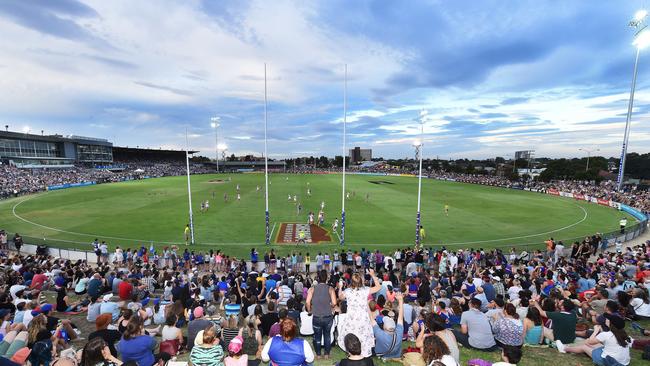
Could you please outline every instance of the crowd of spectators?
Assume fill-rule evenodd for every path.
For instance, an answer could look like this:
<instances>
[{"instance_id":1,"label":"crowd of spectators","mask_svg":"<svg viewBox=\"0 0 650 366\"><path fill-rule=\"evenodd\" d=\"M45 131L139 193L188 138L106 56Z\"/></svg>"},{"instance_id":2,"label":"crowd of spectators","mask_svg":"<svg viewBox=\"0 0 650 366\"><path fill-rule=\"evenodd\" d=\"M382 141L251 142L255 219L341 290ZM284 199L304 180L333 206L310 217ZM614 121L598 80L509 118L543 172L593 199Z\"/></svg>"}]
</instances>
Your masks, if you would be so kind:
<instances>
[{"instance_id":1,"label":"crowd of spectators","mask_svg":"<svg viewBox=\"0 0 650 366\"><path fill-rule=\"evenodd\" d=\"M156 177L186 175L186 165L175 162L149 162L143 161L136 164L115 164L121 169L110 170L76 166L72 168L56 169L20 169L11 165L5 164L0 165L0 199L18 196L43 191L49 186L87 182L94 182L98 184L137 179L148 177L152 178ZM198 165L191 165L191 174L204 174L212 172L211 169Z\"/></svg>"},{"instance_id":2,"label":"crowd of spectators","mask_svg":"<svg viewBox=\"0 0 650 366\"><path fill-rule=\"evenodd\" d=\"M459 366L462 348L499 353L502 360L494 366L517 365L530 347L551 347L562 353L586 354L597 365L629 365L631 348L650 350L650 333L635 321L650 318L650 242L619 252L605 252L593 259L588 254L552 255L545 252L521 253L500 251L399 248L393 252L340 250L311 257L297 251L281 257L272 250L260 255L253 247L248 258L234 258L220 251L196 252L172 246L160 252L142 247L135 250L116 248L110 257L98 253L98 264L44 256L28 256L2 251L0 262L0 362L12 366L29 362L34 366L55 364L74 365L162 365L174 357L187 357L193 365L257 366L261 363L284 366L312 364L316 360L330 360L334 346L346 352L346 357L327 361L345 366L371 366L378 360L399 360L405 365ZM485 359L470 360L468 365L491 365Z\"/></svg>"}]
</instances>

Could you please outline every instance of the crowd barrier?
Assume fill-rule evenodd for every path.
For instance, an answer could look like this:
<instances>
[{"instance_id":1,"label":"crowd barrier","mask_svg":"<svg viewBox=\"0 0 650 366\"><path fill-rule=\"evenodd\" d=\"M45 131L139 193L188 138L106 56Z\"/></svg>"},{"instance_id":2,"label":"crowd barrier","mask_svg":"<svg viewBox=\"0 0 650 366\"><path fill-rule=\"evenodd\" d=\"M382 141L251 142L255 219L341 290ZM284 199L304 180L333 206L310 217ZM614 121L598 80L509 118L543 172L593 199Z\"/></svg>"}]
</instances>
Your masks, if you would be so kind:
<instances>
[{"instance_id":1,"label":"crowd barrier","mask_svg":"<svg viewBox=\"0 0 650 366\"><path fill-rule=\"evenodd\" d=\"M69 183L64 184L48 186L46 189L48 191L58 190L72 188L88 186L98 184L94 181L89 182Z\"/></svg>"}]
</instances>

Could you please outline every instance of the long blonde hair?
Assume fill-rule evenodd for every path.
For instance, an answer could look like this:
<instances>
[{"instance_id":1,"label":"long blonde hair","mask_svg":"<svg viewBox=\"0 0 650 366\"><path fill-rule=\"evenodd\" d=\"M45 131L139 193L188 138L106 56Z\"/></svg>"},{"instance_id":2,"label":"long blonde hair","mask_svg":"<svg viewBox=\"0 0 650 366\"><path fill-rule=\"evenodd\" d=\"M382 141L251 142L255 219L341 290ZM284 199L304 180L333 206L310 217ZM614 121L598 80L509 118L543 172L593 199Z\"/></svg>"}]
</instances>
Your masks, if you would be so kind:
<instances>
[{"instance_id":1,"label":"long blonde hair","mask_svg":"<svg viewBox=\"0 0 650 366\"><path fill-rule=\"evenodd\" d=\"M32 344L36 342L39 332L46 329L46 318L43 314L39 314L39 315L33 318L29 324L28 331L28 343Z\"/></svg>"},{"instance_id":2,"label":"long blonde hair","mask_svg":"<svg viewBox=\"0 0 650 366\"><path fill-rule=\"evenodd\" d=\"M249 315L246 319L246 326L249 337L254 337L256 333L257 329L257 318L253 315Z\"/></svg>"},{"instance_id":3,"label":"long blonde hair","mask_svg":"<svg viewBox=\"0 0 650 366\"><path fill-rule=\"evenodd\" d=\"M230 315L228 318L227 324L227 328L231 329L235 329L238 328L239 318L239 317L234 315Z\"/></svg>"},{"instance_id":4,"label":"long blonde hair","mask_svg":"<svg viewBox=\"0 0 650 366\"><path fill-rule=\"evenodd\" d=\"M350 284L350 288L354 289L358 289L362 287L363 287L363 279L360 274L356 273L354 273L351 278Z\"/></svg>"}]
</instances>

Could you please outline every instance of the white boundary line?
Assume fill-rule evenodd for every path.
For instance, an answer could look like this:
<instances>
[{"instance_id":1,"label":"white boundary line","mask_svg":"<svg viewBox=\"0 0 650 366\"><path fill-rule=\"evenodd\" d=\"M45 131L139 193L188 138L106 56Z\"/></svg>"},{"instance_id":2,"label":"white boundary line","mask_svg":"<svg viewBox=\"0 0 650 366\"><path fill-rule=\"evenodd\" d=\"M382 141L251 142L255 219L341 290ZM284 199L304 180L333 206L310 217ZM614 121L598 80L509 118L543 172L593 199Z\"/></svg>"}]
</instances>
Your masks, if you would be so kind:
<instances>
[{"instance_id":1,"label":"white boundary line","mask_svg":"<svg viewBox=\"0 0 650 366\"><path fill-rule=\"evenodd\" d=\"M274 222L274 223L269 235L269 240L272 241L273 236L273 232L276 226L277 222Z\"/></svg>"},{"instance_id":2,"label":"white boundary line","mask_svg":"<svg viewBox=\"0 0 650 366\"><path fill-rule=\"evenodd\" d=\"M147 239L138 239L98 235L94 234L90 234L68 231L51 227L34 222L24 218L16 213L16 208L23 203L36 197L40 197L42 195L30 195L29 197L15 204L12 208L12 212L13 216L22 221L38 227L58 232L75 235L90 237L94 237L133 242L150 242L153 240ZM430 244L433 245L456 246L463 245L490 243L495 242L522 239L546 235L565 230L578 225L583 222L588 218L588 212L582 207L576 204L575 205L583 211L584 215L582 219L574 223L555 230L534 234L505 238L464 242L457 242L434 244ZM257 245L260 243L201 243L202 246L217 246L222 245L226 246L249 245ZM356 243L353 245L382 246L394 246L407 245L404 243ZM55 241L75 243L80 244L84 244L84 242L77 242L69 240L55 239L48 239ZM182 244L182 242L154 241L159 244ZM534 244L536 243L522 243L517 245ZM276 221L271 232L271 236L276 225ZM336 233L340 243L340 237L337 231Z\"/></svg>"}]
</instances>

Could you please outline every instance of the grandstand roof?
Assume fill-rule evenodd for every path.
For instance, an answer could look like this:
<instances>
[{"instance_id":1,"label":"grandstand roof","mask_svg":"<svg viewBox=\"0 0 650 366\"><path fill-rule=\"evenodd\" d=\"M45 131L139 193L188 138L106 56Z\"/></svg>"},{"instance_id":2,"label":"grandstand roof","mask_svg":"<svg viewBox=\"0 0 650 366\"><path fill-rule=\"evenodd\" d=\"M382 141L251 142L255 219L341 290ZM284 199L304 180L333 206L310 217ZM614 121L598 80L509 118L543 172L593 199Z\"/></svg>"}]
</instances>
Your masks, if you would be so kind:
<instances>
[{"instance_id":1,"label":"grandstand roof","mask_svg":"<svg viewBox=\"0 0 650 366\"><path fill-rule=\"evenodd\" d=\"M93 145L112 146L112 143L105 139L88 137L71 135L72 136L65 136L56 134L54 135L43 135L27 133L7 131L0 131L0 138L5 138L27 140L54 142L71 142L83 144Z\"/></svg>"},{"instance_id":2,"label":"grandstand roof","mask_svg":"<svg viewBox=\"0 0 650 366\"><path fill-rule=\"evenodd\" d=\"M156 149L150 148L130 147L114 146L112 151L118 150L125 153L135 153L139 152L148 153L185 153L185 150L164 149L160 148ZM200 152L198 151L189 150L189 154L194 154Z\"/></svg>"}]
</instances>

